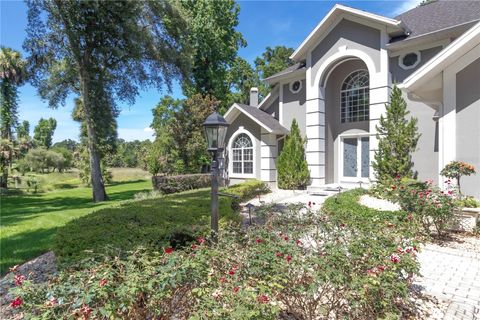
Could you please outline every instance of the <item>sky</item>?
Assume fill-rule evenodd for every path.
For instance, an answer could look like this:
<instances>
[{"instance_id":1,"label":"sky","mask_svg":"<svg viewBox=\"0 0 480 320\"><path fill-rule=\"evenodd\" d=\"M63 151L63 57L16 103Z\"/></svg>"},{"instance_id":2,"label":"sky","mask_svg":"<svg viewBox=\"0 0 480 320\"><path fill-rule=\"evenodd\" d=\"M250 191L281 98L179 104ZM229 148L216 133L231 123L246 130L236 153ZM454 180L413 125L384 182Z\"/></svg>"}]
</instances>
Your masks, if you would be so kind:
<instances>
[{"instance_id":1,"label":"sky","mask_svg":"<svg viewBox=\"0 0 480 320\"><path fill-rule=\"evenodd\" d=\"M418 5L421 0L391 1L360 1L239 1L240 9L238 30L242 33L247 42L247 47L239 49L239 56L252 63L255 58L263 53L267 46L273 47L279 45L295 48L301 43L336 3L340 3L349 6L389 17L393 17ZM35 88L28 84L19 88L19 121L29 120L31 132L41 117L45 118L52 117L57 120L57 127L52 141L56 142L68 139L78 140L79 126L71 117L74 95L68 98L65 106L54 110L48 107L47 103L38 96ZM169 94L177 98L183 97L178 83L170 94L165 89L161 92L155 89L142 91L133 105L119 104L121 112L118 118L118 136L126 141L152 139L153 130L149 127L152 120L152 110L164 94ZM0 0L0 44L23 52L22 44L26 36L27 10L24 2L17 0Z\"/></svg>"}]
</instances>

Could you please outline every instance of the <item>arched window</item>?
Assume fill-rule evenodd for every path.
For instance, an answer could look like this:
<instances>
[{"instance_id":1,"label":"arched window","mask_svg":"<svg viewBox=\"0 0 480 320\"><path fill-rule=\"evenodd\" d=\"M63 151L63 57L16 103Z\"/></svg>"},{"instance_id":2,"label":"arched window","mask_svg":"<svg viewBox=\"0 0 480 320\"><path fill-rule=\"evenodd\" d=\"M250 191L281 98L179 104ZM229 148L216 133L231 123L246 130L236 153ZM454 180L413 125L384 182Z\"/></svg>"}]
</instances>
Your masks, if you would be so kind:
<instances>
[{"instance_id":1,"label":"arched window","mask_svg":"<svg viewBox=\"0 0 480 320\"><path fill-rule=\"evenodd\" d=\"M235 139L232 145L233 167L233 174L253 174L253 145L251 140L249 136L244 133L240 133Z\"/></svg>"},{"instance_id":2,"label":"arched window","mask_svg":"<svg viewBox=\"0 0 480 320\"><path fill-rule=\"evenodd\" d=\"M345 80L342 86L341 93L341 123L347 123L369 120L369 76L367 70L359 70L350 74Z\"/></svg>"}]
</instances>

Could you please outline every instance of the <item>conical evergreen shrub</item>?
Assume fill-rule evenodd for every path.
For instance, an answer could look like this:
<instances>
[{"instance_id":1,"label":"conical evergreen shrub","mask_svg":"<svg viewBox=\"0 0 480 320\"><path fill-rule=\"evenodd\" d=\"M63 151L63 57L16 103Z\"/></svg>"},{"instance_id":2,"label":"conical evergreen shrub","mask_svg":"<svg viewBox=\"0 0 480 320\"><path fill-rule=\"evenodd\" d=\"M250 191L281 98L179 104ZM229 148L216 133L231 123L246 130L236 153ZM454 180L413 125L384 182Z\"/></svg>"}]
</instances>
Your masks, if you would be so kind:
<instances>
[{"instance_id":1,"label":"conical evergreen shrub","mask_svg":"<svg viewBox=\"0 0 480 320\"><path fill-rule=\"evenodd\" d=\"M403 99L401 90L396 86L394 86L390 98L390 102L386 106L386 115L380 117L379 125L376 126L377 132L376 136L379 142L378 147L375 153L373 165L376 177L379 182L386 182L398 176L412 178L413 174L412 169L413 165L412 158L412 154L416 149L417 143L420 135L417 131L417 119L412 117L408 118L409 113L405 100Z\"/></svg>"},{"instance_id":2,"label":"conical evergreen shrub","mask_svg":"<svg viewBox=\"0 0 480 320\"><path fill-rule=\"evenodd\" d=\"M305 155L305 147L306 139L302 138L296 119L294 119L291 126L290 134L286 137L283 149L277 159L278 187L282 189L305 189L308 184L310 179L310 175Z\"/></svg>"}]
</instances>

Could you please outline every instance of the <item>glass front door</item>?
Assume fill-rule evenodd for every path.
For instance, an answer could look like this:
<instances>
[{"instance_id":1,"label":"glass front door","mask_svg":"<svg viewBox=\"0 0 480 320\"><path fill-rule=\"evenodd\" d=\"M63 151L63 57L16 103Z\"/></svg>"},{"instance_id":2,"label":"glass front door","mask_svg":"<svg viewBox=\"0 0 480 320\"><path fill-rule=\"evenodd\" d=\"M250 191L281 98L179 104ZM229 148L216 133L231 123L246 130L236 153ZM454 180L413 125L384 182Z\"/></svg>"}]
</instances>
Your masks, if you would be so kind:
<instances>
[{"instance_id":1,"label":"glass front door","mask_svg":"<svg viewBox=\"0 0 480 320\"><path fill-rule=\"evenodd\" d=\"M370 161L369 154L369 137L353 137L349 138L342 138L342 174L343 178L350 180L352 179L356 180L361 179L368 179L369 175L369 165Z\"/></svg>"}]
</instances>

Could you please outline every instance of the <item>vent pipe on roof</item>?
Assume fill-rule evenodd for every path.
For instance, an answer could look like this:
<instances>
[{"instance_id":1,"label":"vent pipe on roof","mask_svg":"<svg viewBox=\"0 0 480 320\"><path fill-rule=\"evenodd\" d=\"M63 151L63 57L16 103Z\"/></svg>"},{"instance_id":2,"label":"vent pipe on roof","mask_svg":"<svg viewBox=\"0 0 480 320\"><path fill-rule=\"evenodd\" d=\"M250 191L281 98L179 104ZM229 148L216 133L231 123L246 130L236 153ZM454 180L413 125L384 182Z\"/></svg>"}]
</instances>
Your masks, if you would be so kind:
<instances>
[{"instance_id":1,"label":"vent pipe on roof","mask_svg":"<svg viewBox=\"0 0 480 320\"><path fill-rule=\"evenodd\" d=\"M249 105L255 107L257 107L259 102L258 95L258 88L254 87L253 86L250 90L250 96Z\"/></svg>"}]
</instances>

